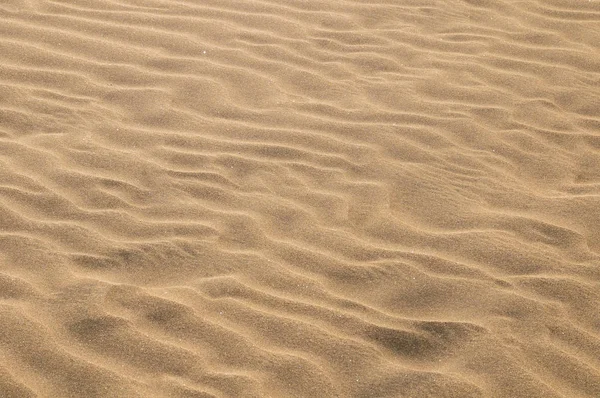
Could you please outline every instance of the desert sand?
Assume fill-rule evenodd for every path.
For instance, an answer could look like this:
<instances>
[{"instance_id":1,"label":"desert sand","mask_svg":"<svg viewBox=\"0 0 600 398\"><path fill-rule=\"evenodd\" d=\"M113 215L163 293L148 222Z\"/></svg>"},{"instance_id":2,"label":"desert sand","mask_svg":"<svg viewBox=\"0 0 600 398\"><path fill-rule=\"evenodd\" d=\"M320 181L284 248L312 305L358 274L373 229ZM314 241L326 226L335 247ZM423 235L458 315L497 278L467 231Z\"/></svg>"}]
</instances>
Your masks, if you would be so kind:
<instances>
[{"instance_id":1,"label":"desert sand","mask_svg":"<svg viewBox=\"0 0 600 398\"><path fill-rule=\"evenodd\" d=\"M223 397L434 397L496 397L517 398L600 397L600 4L599 0L4 0L0 2L0 397L94 398Z\"/></svg>"}]
</instances>

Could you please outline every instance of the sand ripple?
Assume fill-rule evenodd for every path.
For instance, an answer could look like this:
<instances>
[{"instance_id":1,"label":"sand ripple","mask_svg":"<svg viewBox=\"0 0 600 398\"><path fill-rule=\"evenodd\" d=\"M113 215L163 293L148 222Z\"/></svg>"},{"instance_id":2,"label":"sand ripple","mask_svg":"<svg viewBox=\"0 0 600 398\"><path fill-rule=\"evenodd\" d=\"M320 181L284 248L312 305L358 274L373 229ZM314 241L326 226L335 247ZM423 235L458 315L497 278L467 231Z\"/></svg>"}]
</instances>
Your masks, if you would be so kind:
<instances>
[{"instance_id":1,"label":"sand ripple","mask_svg":"<svg viewBox=\"0 0 600 398\"><path fill-rule=\"evenodd\" d=\"M593 1L320 1L11 0L0 3L0 360L0 397L600 397L600 113L600 2Z\"/></svg>"}]
</instances>

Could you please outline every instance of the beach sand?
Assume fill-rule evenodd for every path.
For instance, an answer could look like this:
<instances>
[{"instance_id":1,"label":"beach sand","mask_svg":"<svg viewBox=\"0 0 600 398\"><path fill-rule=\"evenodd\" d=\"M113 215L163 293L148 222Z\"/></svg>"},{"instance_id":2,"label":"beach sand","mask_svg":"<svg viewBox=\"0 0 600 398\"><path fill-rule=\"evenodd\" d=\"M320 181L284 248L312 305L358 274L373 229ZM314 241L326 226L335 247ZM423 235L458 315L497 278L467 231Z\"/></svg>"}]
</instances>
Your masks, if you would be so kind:
<instances>
[{"instance_id":1,"label":"beach sand","mask_svg":"<svg viewBox=\"0 0 600 398\"><path fill-rule=\"evenodd\" d=\"M504 397L509 398L600 397L600 2L596 0L197 0L3 0L0 5L0 397L68 398L239 397Z\"/></svg>"}]
</instances>

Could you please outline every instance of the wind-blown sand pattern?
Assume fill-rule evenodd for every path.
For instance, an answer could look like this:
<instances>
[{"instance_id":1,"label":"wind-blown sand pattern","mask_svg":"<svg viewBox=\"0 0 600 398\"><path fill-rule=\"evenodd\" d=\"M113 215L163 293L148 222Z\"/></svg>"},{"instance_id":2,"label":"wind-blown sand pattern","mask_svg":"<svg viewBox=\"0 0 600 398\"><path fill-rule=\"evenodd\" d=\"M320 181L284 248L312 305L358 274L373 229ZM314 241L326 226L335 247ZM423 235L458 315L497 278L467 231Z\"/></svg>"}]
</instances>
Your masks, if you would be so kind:
<instances>
[{"instance_id":1,"label":"wind-blown sand pattern","mask_svg":"<svg viewBox=\"0 0 600 398\"><path fill-rule=\"evenodd\" d=\"M600 397L600 2L584 0L322 0L3 0L0 13L0 397Z\"/></svg>"}]
</instances>

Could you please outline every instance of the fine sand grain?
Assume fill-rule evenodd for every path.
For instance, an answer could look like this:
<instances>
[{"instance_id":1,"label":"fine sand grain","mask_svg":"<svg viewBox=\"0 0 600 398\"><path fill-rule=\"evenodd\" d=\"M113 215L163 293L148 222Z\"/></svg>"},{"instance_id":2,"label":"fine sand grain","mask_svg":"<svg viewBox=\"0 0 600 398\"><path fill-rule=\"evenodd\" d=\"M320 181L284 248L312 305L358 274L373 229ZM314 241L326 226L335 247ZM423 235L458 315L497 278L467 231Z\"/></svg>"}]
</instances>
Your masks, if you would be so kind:
<instances>
[{"instance_id":1,"label":"fine sand grain","mask_svg":"<svg viewBox=\"0 0 600 398\"><path fill-rule=\"evenodd\" d=\"M1 0L0 5L0 397L88 398L229 397L411 397L600 398L600 0Z\"/></svg>"}]
</instances>

